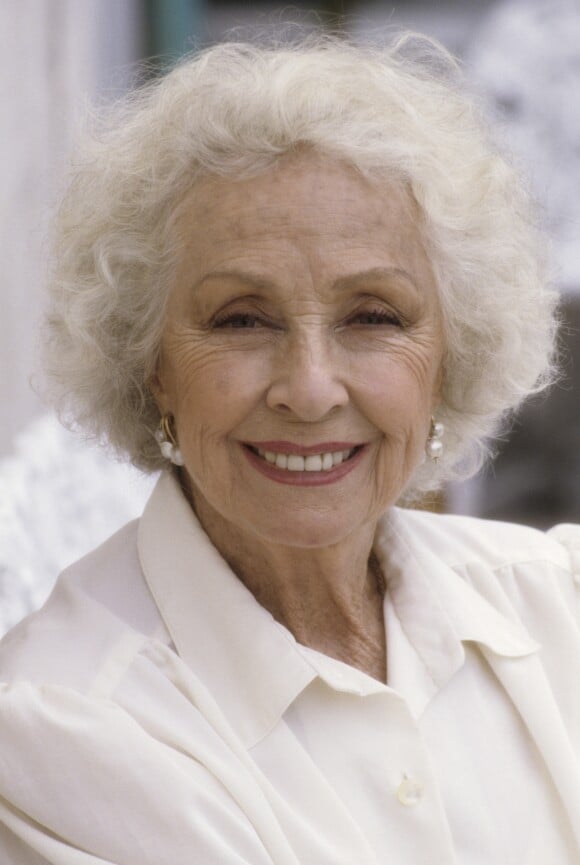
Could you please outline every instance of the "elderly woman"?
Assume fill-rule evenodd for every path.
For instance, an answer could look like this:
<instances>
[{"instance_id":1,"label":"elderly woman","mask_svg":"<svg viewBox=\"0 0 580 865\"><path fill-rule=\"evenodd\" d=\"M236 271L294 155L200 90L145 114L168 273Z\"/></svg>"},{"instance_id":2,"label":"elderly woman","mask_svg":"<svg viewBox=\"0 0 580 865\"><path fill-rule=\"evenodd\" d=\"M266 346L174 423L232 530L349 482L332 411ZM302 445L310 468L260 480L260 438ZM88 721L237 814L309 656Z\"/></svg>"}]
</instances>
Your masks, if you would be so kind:
<instances>
[{"instance_id":1,"label":"elderly woman","mask_svg":"<svg viewBox=\"0 0 580 865\"><path fill-rule=\"evenodd\" d=\"M477 468L500 418L550 377L554 300L528 202L510 167L493 149L445 54L429 43L402 38L378 52L326 40L279 48L224 44L200 53L125 101L84 146L59 214L46 361L56 403L68 418L160 478L143 516L63 574L46 606L7 635L0 653L0 845L2 865L335 865L576 865L580 860L580 626L578 615L580 532L567 526L545 534L523 527L400 509L451 476Z\"/></svg>"}]
</instances>

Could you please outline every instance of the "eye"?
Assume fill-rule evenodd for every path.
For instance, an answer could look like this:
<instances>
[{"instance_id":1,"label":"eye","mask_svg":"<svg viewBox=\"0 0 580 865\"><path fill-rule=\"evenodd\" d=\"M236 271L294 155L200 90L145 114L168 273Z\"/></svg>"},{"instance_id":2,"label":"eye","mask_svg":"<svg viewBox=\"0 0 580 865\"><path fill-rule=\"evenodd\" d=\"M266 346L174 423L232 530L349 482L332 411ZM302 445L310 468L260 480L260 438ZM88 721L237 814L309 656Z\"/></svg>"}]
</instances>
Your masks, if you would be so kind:
<instances>
[{"instance_id":1,"label":"eye","mask_svg":"<svg viewBox=\"0 0 580 865\"><path fill-rule=\"evenodd\" d=\"M373 308L356 312L349 320L350 323L375 326L387 326L402 327L402 321L396 314L383 308Z\"/></svg>"},{"instance_id":2,"label":"eye","mask_svg":"<svg viewBox=\"0 0 580 865\"><path fill-rule=\"evenodd\" d=\"M266 326L267 324L263 319L255 314L240 312L236 312L227 314L214 320L213 327L223 329L252 329Z\"/></svg>"}]
</instances>

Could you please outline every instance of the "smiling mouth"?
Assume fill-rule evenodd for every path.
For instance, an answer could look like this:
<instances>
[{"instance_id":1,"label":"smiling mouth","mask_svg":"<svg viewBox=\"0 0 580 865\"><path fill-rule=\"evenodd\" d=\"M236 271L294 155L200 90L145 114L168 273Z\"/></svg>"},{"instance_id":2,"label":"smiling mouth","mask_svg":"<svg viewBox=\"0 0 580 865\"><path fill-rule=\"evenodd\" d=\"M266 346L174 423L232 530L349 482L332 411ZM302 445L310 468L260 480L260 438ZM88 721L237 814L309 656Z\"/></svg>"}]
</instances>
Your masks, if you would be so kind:
<instances>
[{"instance_id":1,"label":"smiling mouth","mask_svg":"<svg viewBox=\"0 0 580 865\"><path fill-rule=\"evenodd\" d=\"M276 468L290 472L328 472L337 466L353 458L361 450L362 444L346 450L332 451L306 455L279 453L259 449L250 445L244 446L258 457Z\"/></svg>"}]
</instances>

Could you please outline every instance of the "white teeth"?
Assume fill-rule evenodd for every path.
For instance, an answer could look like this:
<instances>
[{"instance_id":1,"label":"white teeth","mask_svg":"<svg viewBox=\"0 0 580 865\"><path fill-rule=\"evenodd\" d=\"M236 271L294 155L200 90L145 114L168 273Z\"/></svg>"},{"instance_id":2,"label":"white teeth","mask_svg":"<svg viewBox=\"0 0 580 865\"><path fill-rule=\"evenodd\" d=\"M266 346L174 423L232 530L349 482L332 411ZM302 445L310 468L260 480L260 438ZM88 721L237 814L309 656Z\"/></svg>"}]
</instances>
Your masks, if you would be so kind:
<instances>
[{"instance_id":1,"label":"white teeth","mask_svg":"<svg viewBox=\"0 0 580 865\"><path fill-rule=\"evenodd\" d=\"M321 471L323 467L323 461L321 455L310 455L305 458L304 462L306 471Z\"/></svg>"},{"instance_id":2,"label":"white teeth","mask_svg":"<svg viewBox=\"0 0 580 865\"><path fill-rule=\"evenodd\" d=\"M278 468L299 472L310 471L314 472L321 471L328 471L340 464L350 456L352 455L354 449L334 452L329 452L313 455L309 455L305 457L297 454L278 454L274 452L264 451L258 449L258 454L269 463L274 465Z\"/></svg>"},{"instance_id":3,"label":"white teeth","mask_svg":"<svg viewBox=\"0 0 580 865\"><path fill-rule=\"evenodd\" d=\"M299 455L289 454L287 460L287 469L291 471L305 471L305 458Z\"/></svg>"},{"instance_id":4,"label":"white teeth","mask_svg":"<svg viewBox=\"0 0 580 865\"><path fill-rule=\"evenodd\" d=\"M331 453L324 453L322 456L322 470L326 471L330 470L333 466L333 459Z\"/></svg>"}]
</instances>

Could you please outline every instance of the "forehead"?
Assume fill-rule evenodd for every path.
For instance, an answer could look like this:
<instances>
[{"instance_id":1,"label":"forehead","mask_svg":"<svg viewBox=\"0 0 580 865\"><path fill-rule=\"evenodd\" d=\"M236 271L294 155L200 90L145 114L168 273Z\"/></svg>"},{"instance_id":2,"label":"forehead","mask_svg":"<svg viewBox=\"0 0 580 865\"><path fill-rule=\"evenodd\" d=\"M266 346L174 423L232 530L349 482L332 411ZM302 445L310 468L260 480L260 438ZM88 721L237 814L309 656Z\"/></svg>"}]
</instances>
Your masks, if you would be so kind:
<instances>
[{"instance_id":1,"label":"forehead","mask_svg":"<svg viewBox=\"0 0 580 865\"><path fill-rule=\"evenodd\" d=\"M284 157L265 172L251 178L237 179L211 176L200 179L185 197L176 216L176 236L182 262L190 277L200 278L214 270L240 263L280 271L281 278L288 263L334 278L347 275L349 270L386 266L405 269L418 284L432 283L432 279L421 236L421 213L406 186L399 179L369 180L348 164L320 154L302 153Z\"/></svg>"}]
</instances>

